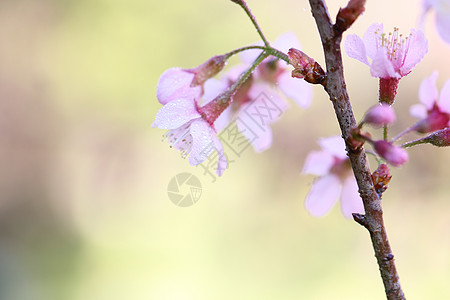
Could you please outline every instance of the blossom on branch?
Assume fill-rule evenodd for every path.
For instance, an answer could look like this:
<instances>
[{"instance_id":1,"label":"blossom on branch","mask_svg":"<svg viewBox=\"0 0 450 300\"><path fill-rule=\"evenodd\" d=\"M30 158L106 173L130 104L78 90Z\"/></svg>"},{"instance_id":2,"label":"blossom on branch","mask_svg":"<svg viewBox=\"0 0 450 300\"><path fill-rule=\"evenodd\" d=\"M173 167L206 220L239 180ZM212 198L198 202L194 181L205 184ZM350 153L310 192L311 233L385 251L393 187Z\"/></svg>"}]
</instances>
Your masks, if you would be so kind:
<instances>
[{"instance_id":1,"label":"blossom on branch","mask_svg":"<svg viewBox=\"0 0 450 300\"><path fill-rule=\"evenodd\" d=\"M364 63L370 67L371 76L380 78L380 101L391 105L394 101L396 94L399 79L409 74L412 70L422 59L428 51L428 43L423 33L419 30L412 29L409 35L405 37L398 32L398 28L394 28L393 33L384 34L382 24L375 23L368 28L362 39L356 35L349 35L345 42L345 49L348 56ZM367 59L370 58L371 62Z\"/></svg>"},{"instance_id":2,"label":"blossom on branch","mask_svg":"<svg viewBox=\"0 0 450 300\"><path fill-rule=\"evenodd\" d=\"M304 174L310 174L319 176L313 183L312 187L305 200L305 207L310 214L316 217L321 217L328 213L334 205L340 196L340 205L342 214L347 218L351 218L353 213L364 213L363 203L358 192L358 187L351 168L350 162L346 154L344 140L339 136L320 139L319 142L323 150L321 151L312 151L307 157L302 172Z\"/></svg>"},{"instance_id":3,"label":"blossom on branch","mask_svg":"<svg viewBox=\"0 0 450 300\"><path fill-rule=\"evenodd\" d=\"M414 127L413 129L421 133L426 133L435 131L450 126L450 80L447 80L439 93L436 84L438 73L436 70L430 76L423 80L419 88L419 99L421 103L412 106L410 110L410 114L421 119Z\"/></svg>"}]
</instances>

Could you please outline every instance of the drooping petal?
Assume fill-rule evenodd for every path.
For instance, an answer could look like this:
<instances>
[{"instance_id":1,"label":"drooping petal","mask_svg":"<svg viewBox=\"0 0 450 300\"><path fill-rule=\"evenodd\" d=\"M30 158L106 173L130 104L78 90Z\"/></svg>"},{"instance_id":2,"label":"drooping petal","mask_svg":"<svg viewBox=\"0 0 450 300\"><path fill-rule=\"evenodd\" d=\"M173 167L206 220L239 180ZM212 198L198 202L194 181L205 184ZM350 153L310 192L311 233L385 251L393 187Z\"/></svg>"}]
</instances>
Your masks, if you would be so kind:
<instances>
[{"instance_id":1,"label":"drooping petal","mask_svg":"<svg viewBox=\"0 0 450 300\"><path fill-rule=\"evenodd\" d=\"M319 178L315 180L310 191L306 197L305 202L305 207L308 212L312 215L316 217L321 217L328 213L337 201L341 187L340 179L336 176L331 174Z\"/></svg>"},{"instance_id":2,"label":"drooping petal","mask_svg":"<svg viewBox=\"0 0 450 300\"><path fill-rule=\"evenodd\" d=\"M345 41L345 50L348 56L366 64L366 65L370 65L368 60L365 46L361 38L354 34L348 36Z\"/></svg>"},{"instance_id":3,"label":"drooping petal","mask_svg":"<svg viewBox=\"0 0 450 300\"><path fill-rule=\"evenodd\" d=\"M424 35L422 31L418 30L411 29L411 33L408 40L409 46L406 50L405 56L403 64L400 68L400 75L404 76L411 72L411 71L423 58L428 51L428 42Z\"/></svg>"},{"instance_id":4,"label":"drooping petal","mask_svg":"<svg viewBox=\"0 0 450 300\"><path fill-rule=\"evenodd\" d=\"M362 200L359 194L358 189L357 182L353 176L348 176L343 183L340 200L341 211L343 215L347 218L352 218L352 213L357 213L364 214L364 208Z\"/></svg>"},{"instance_id":5,"label":"drooping petal","mask_svg":"<svg viewBox=\"0 0 450 300\"><path fill-rule=\"evenodd\" d=\"M326 151L331 154L339 158L344 159L347 157L345 144L344 140L339 136L331 136L333 137L324 138L320 138L318 142L321 147Z\"/></svg>"},{"instance_id":6,"label":"drooping petal","mask_svg":"<svg viewBox=\"0 0 450 300\"><path fill-rule=\"evenodd\" d=\"M155 121L152 126L157 127L161 129L173 129L177 128L191 120L196 118L200 118L201 116L196 109L193 99L183 99L185 98L171 101L164 105L157 113L155 117Z\"/></svg>"},{"instance_id":7,"label":"drooping petal","mask_svg":"<svg viewBox=\"0 0 450 300\"><path fill-rule=\"evenodd\" d=\"M242 117L237 123L238 129L247 139L251 144L255 151L255 152L259 153L264 151L271 147L273 139L273 135L270 126L264 125L266 126L258 126L246 117Z\"/></svg>"},{"instance_id":8,"label":"drooping petal","mask_svg":"<svg viewBox=\"0 0 450 300\"><path fill-rule=\"evenodd\" d=\"M439 110L442 112L450 114L450 79L446 81L440 92L440 95L438 103Z\"/></svg>"},{"instance_id":9,"label":"drooping petal","mask_svg":"<svg viewBox=\"0 0 450 300\"><path fill-rule=\"evenodd\" d=\"M431 75L423 80L419 88L419 99L420 101L428 110L431 109L438 98L438 90L436 86L437 76L438 78L438 72L434 71Z\"/></svg>"},{"instance_id":10,"label":"drooping petal","mask_svg":"<svg viewBox=\"0 0 450 300\"><path fill-rule=\"evenodd\" d=\"M190 86L195 74L187 72L180 68L172 68L165 71L161 76L158 83L157 90L157 98L160 103L164 105L171 101L181 98L198 98L201 94L202 91L201 86L191 87Z\"/></svg>"},{"instance_id":11,"label":"drooping petal","mask_svg":"<svg viewBox=\"0 0 450 300\"><path fill-rule=\"evenodd\" d=\"M367 55L367 56L373 60L376 56L378 52L380 43L381 43L380 39L383 32L383 25L378 23L374 23L367 29L363 36L363 40L365 47Z\"/></svg>"},{"instance_id":12,"label":"drooping petal","mask_svg":"<svg viewBox=\"0 0 450 300\"><path fill-rule=\"evenodd\" d=\"M228 166L228 162L224 152L224 148L222 144L216 135L211 135L214 147L218 154L218 160L216 172L218 176L221 176Z\"/></svg>"},{"instance_id":13,"label":"drooping petal","mask_svg":"<svg viewBox=\"0 0 450 300\"><path fill-rule=\"evenodd\" d=\"M402 76L395 71L391 61L389 59L387 55L386 50L385 48L381 48L375 56L372 63L370 72L373 77L386 78L399 78Z\"/></svg>"},{"instance_id":14,"label":"drooping petal","mask_svg":"<svg viewBox=\"0 0 450 300\"><path fill-rule=\"evenodd\" d=\"M190 133L193 140L192 149L190 153L189 160L190 165L197 165L201 163L207 159L212 153L215 149L214 146L214 142L212 136L214 133L208 123L202 119L193 121L190 127Z\"/></svg>"},{"instance_id":15,"label":"drooping petal","mask_svg":"<svg viewBox=\"0 0 450 300\"><path fill-rule=\"evenodd\" d=\"M450 43L450 9L446 9L449 11L442 11L444 12L437 11L436 14L436 24L438 32L443 40L448 43ZM449 4L446 5L450 6Z\"/></svg>"},{"instance_id":16,"label":"drooping petal","mask_svg":"<svg viewBox=\"0 0 450 300\"><path fill-rule=\"evenodd\" d=\"M410 114L414 117L421 119L423 119L427 117L427 109L424 105L420 104L415 104L410 107Z\"/></svg>"},{"instance_id":17,"label":"drooping petal","mask_svg":"<svg viewBox=\"0 0 450 300\"><path fill-rule=\"evenodd\" d=\"M313 151L308 154L304 166L301 173L306 174L310 174L318 176L322 176L328 174L333 165L334 161L334 157L329 153L325 151Z\"/></svg>"},{"instance_id":18,"label":"drooping petal","mask_svg":"<svg viewBox=\"0 0 450 300\"><path fill-rule=\"evenodd\" d=\"M287 97L293 99L300 107L305 108L309 107L312 100L312 86L303 80L296 78L292 78L288 72L285 72L278 77L278 83L281 90Z\"/></svg>"}]
</instances>

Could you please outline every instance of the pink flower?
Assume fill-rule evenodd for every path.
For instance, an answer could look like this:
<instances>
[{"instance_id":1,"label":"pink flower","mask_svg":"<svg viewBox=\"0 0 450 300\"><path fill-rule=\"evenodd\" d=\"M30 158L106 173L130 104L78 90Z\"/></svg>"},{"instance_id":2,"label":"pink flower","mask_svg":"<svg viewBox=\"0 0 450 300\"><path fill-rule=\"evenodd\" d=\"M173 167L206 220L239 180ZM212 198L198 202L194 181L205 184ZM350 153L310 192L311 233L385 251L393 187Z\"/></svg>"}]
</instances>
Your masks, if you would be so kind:
<instances>
[{"instance_id":1,"label":"pink flower","mask_svg":"<svg viewBox=\"0 0 450 300\"><path fill-rule=\"evenodd\" d=\"M390 105L385 104L381 104L373 107L369 109L364 118L364 123L368 123L373 125L374 126L379 128L380 127L391 124L395 121L396 117L395 113L393 109Z\"/></svg>"},{"instance_id":2,"label":"pink flower","mask_svg":"<svg viewBox=\"0 0 450 300\"><path fill-rule=\"evenodd\" d=\"M161 76L158 83L157 90L157 98L160 103L164 105L168 103L173 100L181 98L192 98L197 99L201 96L202 92L202 86L190 86L194 78L194 73L188 71L180 68L172 68L165 71Z\"/></svg>"},{"instance_id":3,"label":"pink flower","mask_svg":"<svg viewBox=\"0 0 450 300\"><path fill-rule=\"evenodd\" d=\"M421 133L425 133L435 131L450 126L450 80L446 81L439 94L436 84L438 74L435 70L428 78L424 79L419 88L419 99L422 104L413 105L410 110L410 114L421 119L414 127L415 130Z\"/></svg>"},{"instance_id":4,"label":"pink flower","mask_svg":"<svg viewBox=\"0 0 450 300\"><path fill-rule=\"evenodd\" d=\"M394 166L398 166L402 165L408 161L409 157L406 151L403 149L388 142L383 140L378 140L380 141L375 141L373 145L376 152L379 155L389 163Z\"/></svg>"},{"instance_id":5,"label":"pink flower","mask_svg":"<svg viewBox=\"0 0 450 300\"><path fill-rule=\"evenodd\" d=\"M157 98L162 105L166 104L171 101L184 97L185 98L190 98L199 99L203 92L203 86L206 81L219 73L224 67L228 58L226 55L220 55L218 56L214 56L195 68L191 69L172 68L165 71L160 77L157 88Z\"/></svg>"},{"instance_id":6,"label":"pink flower","mask_svg":"<svg viewBox=\"0 0 450 300\"><path fill-rule=\"evenodd\" d=\"M339 197L340 195L341 212L347 218L351 218L353 213L364 213L364 209L363 204L358 192L358 187L352 172L349 160L346 154L344 141L340 136L319 139L319 143L323 150L311 152L306 159L302 173L320 176L314 182L312 187L305 200L305 206L308 212L315 217L319 217L323 216L329 212Z\"/></svg>"},{"instance_id":7,"label":"pink flower","mask_svg":"<svg viewBox=\"0 0 450 300\"><path fill-rule=\"evenodd\" d=\"M216 135L213 122L221 112L216 111L214 116L210 115L203 105L200 109L193 98L182 98L170 101L166 104L157 112L153 126L162 129L169 129L165 137L172 147L182 152L183 157L189 156L189 163L192 165L197 165L205 161L215 150L218 155L218 161L216 173L220 176L227 167L227 160L225 156L223 147Z\"/></svg>"},{"instance_id":8,"label":"pink flower","mask_svg":"<svg viewBox=\"0 0 450 300\"><path fill-rule=\"evenodd\" d=\"M370 67L370 72L373 77L384 78L400 78L409 74L412 70L422 59L428 50L428 43L423 33L419 30L412 29L409 35L405 37L398 33L398 29L394 27L394 33L384 34L382 24L375 23L368 28L362 39L356 35L349 35L345 42L345 49L348 56L364 63ZM370 63L368 57L372 60Z\"/></svg>"},{"instance_id":9,"label":"pink flower","mask_svg":"<svg viewBox=\"0 0 450 300\"><path fill-rule=\"evenodd\" d=\"M436 25L438 33L445 42L450 43L450 1L446 0L423 0L422 23L425 15L431 8L435 11L436 19Z\"/></svg>"}]
</instances>

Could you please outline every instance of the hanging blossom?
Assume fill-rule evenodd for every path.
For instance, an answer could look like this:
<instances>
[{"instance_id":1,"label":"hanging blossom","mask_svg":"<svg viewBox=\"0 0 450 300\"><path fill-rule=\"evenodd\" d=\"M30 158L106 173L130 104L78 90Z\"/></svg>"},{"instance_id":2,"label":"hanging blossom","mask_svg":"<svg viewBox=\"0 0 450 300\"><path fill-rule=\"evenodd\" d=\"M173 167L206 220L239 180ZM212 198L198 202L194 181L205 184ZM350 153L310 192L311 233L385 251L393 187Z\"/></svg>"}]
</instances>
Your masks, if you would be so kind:
<instances>
[{"instance_id":1,"label":"hanging blossom","mask_svg":"<svg viewBox=\"0 0 450 300\"><path fill-rule=\"evenodd\" d=\"M422 3L422 9L421 20L422 26L424 21L426 13L432 10L435 12L435 17L436 27L438 32L441 37L445 42L450 43L450 0L424 0Z\"/></svg>"},{"instance_id":2,"label":"hanging blossom","mask_svg":"<svg viewBox=\"0 0 450 300\"><path fill-rule=\"evenodd\" d=\"M428 43L422 31L418 30L412 29L409 35L405 37L399 33L398 28L394 28L393 33L384 34L382 24L374 23L366 31L362 39L356 35L349 35L345 42L345 49L348 56L364 63L370 67L371 76L380 78L380 102L389 104L393 104L396 94L399 79L409 74L413 69L422 59L428 51ZM367 59L370 58L371 62Z\"/></svg>"},{"instance_id":3,"label":"hanging blossom","mask_svg":"<svg viewBox=\"0 0 450 300\"><path fill-rule=\"evenodd\" d=\"M223 95L220 95L202 107L198 106L197 102L194 97L177 99L171 101L166 104L157 112L153 126L162 129L167 129L168 131L165 136L171 146L181 152L183 157L189 156L189 163L192 165L198 165L207 159L213 152L217 152L218 158L216 173L221 176L227 167L228 163L224 153L223 146L216 135L216 131L214 127L214 122L229 104L227 97Z\"/></svg>"},{"instance_id":4,"label":"hanging blossom","mask_svg":"<svg viewBox=\"0 0 450 300\"><path fill-rule=\"evenodd\" d=\"M203 87L205 82L221 71L225 65L228 57L225 55L219 55L211 58L201 65L193 69L171 68L165 71L160 78L157 87L157 98L160 103L164 105L173 100L176 100L183 97L186 98L192 98L199 99L204 92Z\"/></svg>"},{"instance_id":5,"label":"hanging blossom","mask_svg":"<svg viewBox=\"0 0 450 300\"><path fill-rule=\"evenodd\" d=\"M424 79L419 88L419 99L421 103L412 106L410 110L410 114L421 119L412 129L422 133L426 133L435 131L450 126L450 79L446 81L440 92L440 94L436 86L436 81L439 73L435 70L428 78Z\"/></svg>"},{"instance_id":6,"label":"hanging blossom","mask_svg":"<svg viewBox=\"0 0 450 300\"><path fill-rule=\"evenodd\" d=\"M279 120L282 115L289 107L288 103L280 96L279 90L288 98L292 98L299 106L306 108L310 105L312 98L312 87L303 80L299 80L291 77L289 66L283 61L274 57L268 57L256 68L252 75L237 91L233 97L233 102L230 106L216 122L216 127L219 131L224 128L234 119L240 133L249 141L256 152L261 152L267 149L272 145L273 137L270 125ZM222 90L225 90L238 80L239 76L256 58L260 54L261 50L250 50L241 53L240 57L244 63L234 67L224 74L220 83L210 79L204 86L211 85L222 86ZM273 43L273 47L281 51L286 52L291 47L301 47L294 33L288 33L281 36Z\"/></svg>"},{"instance_id":7,"label":"hanging blossom","mask_svg":"<svg viewBox=\"0 0 450 300\"><path fill-rule=\"evenodd\" d=\"M364 209L363 204L358 192L358 187L351 168L350 162L346 154L344 141L340 136L326 138L320 139L319 143L323 150L321 151L312 151L307 157L302 172L304 174L310 174L319 176L313 183L312 187L305 200L305 207L310 214L316 217L321 217L328 213L334 205L340 196L340 205L342 214L347 218L351 218L353 213L364 213Z\"/></svg>"}]
</instances>

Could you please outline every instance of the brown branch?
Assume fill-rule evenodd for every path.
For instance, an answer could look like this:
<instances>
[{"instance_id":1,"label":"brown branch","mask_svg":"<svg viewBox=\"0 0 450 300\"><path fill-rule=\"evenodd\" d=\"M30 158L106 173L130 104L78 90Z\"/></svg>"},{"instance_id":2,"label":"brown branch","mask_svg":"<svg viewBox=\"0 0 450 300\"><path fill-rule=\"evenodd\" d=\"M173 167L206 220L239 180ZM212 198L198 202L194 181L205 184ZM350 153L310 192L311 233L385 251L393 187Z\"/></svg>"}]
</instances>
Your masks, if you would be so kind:
<instances>
[{"instance_id":1,"label":"brown branch","mask_svg":"<svg viewBox=\"0 0 450 300\"><path fill-rule=\"evenodd\" d=\"M378 196L374 188L364 148L361 146L356 148L351 146L347 139L350 135L351 129L357 127L356 122L346 88L344 77L341 53L341 48L342 32L335 29L328 14L328 11L324 0L309 0L313 16L316 22L320 35L323 47L326 62L327 76L327 82L325 88L333 104L336 115L342 132L342 136L347 142L347 151L359 188L359 192L364 204L365 211L365 215L354 214L354 217L357 222L365 227L369 231L372 243L375 253L384 285L387 299L405 299L399 280L394 261L383 220L383 214L381 206L381 200Z\"/></svg>"}]
</instances>

